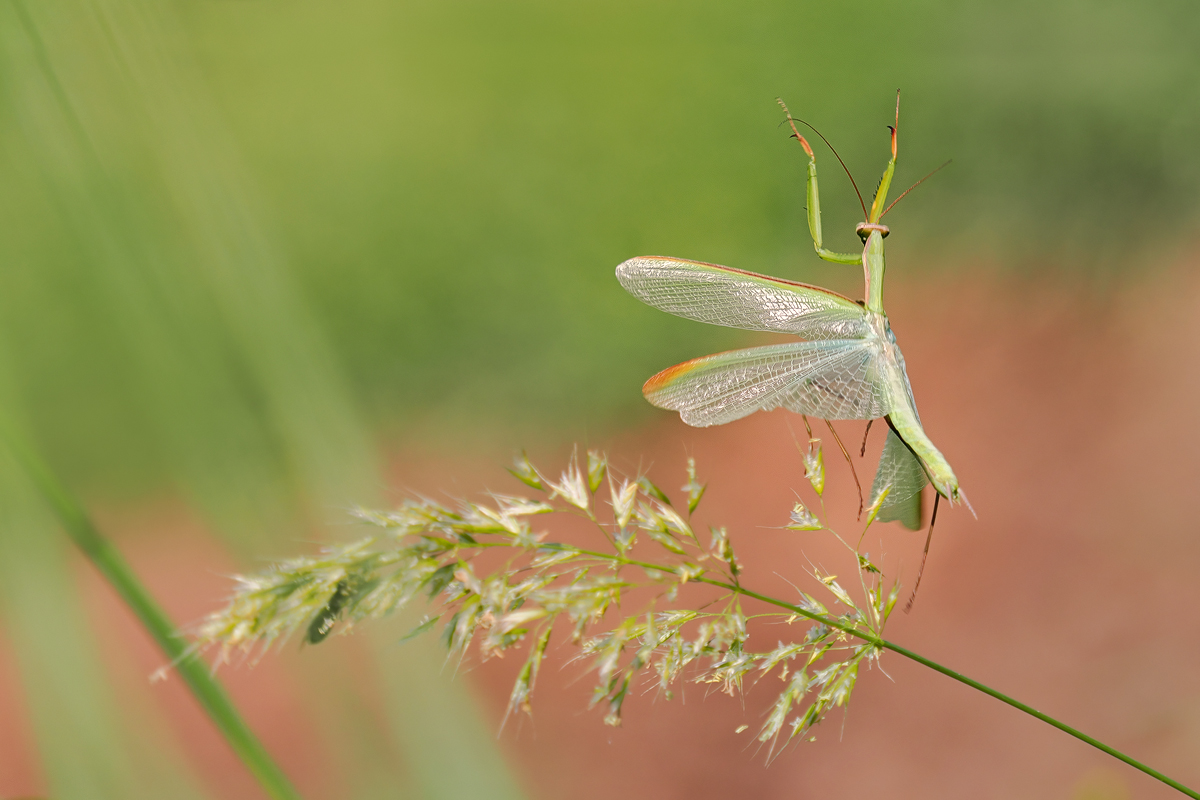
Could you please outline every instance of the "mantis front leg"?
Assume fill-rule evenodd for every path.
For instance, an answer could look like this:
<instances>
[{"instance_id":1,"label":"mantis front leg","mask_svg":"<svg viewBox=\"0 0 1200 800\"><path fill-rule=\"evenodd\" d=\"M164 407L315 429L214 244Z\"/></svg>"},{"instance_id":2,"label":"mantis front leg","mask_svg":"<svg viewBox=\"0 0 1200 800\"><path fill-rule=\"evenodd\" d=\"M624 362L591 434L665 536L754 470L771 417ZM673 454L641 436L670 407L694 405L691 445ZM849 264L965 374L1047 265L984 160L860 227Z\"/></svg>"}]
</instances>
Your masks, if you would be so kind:
<instances>
[{"instance_id":1,"label":"mantis front leg","mask_svg":"<svg viewBox=\"0 0 1200 800\"><path fill-rule=\"evenodd\" d=\"M853 264L862 264L862 253L853 254L837 253L824 247L823 241L817 170L814 152L804 136L798 132L794 119L781 99L779 102L787 115L787 120L793 131L795 138L799 141L809 158L807 173L807 212L810 231L817 254L823 259L834 263Z\"/></svg>"}]
</instances>

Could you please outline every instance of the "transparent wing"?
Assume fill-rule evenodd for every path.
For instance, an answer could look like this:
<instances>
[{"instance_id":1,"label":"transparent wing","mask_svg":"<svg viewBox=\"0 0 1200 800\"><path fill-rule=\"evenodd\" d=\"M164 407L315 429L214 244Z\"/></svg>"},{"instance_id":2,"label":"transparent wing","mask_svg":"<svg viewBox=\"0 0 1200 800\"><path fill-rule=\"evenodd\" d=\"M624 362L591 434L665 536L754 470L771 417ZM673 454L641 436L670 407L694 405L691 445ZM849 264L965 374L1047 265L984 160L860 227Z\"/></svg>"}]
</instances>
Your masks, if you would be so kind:
<instances>
[{"instance_id":1,"label":"transparent wing","mask_svg":"<svg viewBox=\"0 0 1200 800\"><path fill-rule=\"evenodd\" d=\"M922 496L921 491L928 482L926 474L915 455L896 433L890 428L871 490L871 505L875 503L885 488L891 487L878 512L876 519L881 522L898 521L911 530L920 530L922 517Z\"/></svg>"},{"instance_id":2,"label":"transparent wing","mask_svg":"<svg viewBox=\"0 0 1200 800\"><path fill-rule=\"evenodd\" d=\"M658 407L679 411L684 422L702 428L732 421L756 412L780 407L829 420L872 419L890 412L890 399L878 369L878 345L868 340L798 342L737 350L694 359L664 370L648 380L642 389L647 399Z\"/></svg>"},{"instance_id":3,"label":"transparent wing","mask_svg":"<svg viewBox=\"0 0 1200 800\"><path fill-rule=\"evenodd\" d=\"M868 331L864 309L848 298L821 288L711 264L664 257L641 257L628 260L617 267L616 274L623 287L643 302L672 314L701 322L749 330L787 333L811 340L863 339Z\"/></svg>"}]
</instances>

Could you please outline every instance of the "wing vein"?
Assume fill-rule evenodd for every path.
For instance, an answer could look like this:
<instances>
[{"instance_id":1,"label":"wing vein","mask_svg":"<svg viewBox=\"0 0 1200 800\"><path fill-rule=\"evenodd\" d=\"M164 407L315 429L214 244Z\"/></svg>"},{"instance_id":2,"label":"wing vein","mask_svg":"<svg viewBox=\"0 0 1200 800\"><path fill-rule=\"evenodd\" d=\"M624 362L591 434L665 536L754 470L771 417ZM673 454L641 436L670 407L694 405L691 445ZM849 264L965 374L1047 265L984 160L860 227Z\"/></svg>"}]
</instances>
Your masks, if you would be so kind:
<instances>
[{"instance_id":1,"label":"wing vein","mask_svg":"<svg viewBox=\"0 0 1200 800\"><path fill-rule=\"evenodd\" d=\"M643 302L672 314L700 322L757 331L787 333L809 340L841 340L866 338L869 331L863 308L848 298L821 288L712 264L662 257L638 257L617 266L617 276L624 288Z\"/></svg>"},{"instance_id":2,"label":"wing vein","mask_svg":"<svg viewBox=\"0 0 1200 800\"><path fill-rule=\"evenodd\" d=\"M873 342L861 340L836 340L793 343L750 348L693 359L665 370L648 380L643 390L648 400L661 408L679 411L685 423L698 426L723 424L759 410L782 408L831 420L875 418L890 413L891 403L882 382L875 377L880 353Z\"/></svg>"}]
</instances>

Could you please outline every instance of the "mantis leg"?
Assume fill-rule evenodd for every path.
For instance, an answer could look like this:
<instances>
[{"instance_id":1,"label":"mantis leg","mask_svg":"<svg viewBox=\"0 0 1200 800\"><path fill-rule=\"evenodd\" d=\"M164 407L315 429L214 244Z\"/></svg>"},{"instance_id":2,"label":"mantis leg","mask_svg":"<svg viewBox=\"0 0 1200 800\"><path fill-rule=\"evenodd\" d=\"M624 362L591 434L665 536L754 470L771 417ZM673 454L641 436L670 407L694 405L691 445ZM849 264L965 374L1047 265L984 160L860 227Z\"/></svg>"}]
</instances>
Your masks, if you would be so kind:
<instances>
[{"instance_id":1,"label":"mantis leg","mask_svg":"<svg viewBox=\"0 0 1200 800\"><path fill-rule=\"evenodd\" d=\"M868 420L864 433L864 435L860 452L860 458L865 456L865 451L871 426L874 420Z\"/></svg>"},{"instance_id":2,"label":"mantis leg","mask_svg":"<svg viewBox=\"0 0 1200 800\"><path fill-rule=\"evenodd\" d=\"M863 496L861 483L860 482L850 454L842 442L831 421L827 419L825 421L837 445L851 470L853 479L856 485L858 492L860 504L858 514L858 518L860 519L865 506Z\"/></svg>"},{"instance_id":3,"label":"mantis leg","mask_svg":"<svg viewBox=\"0 0 1200 800\"><path fill-rule=\"evenodd\" d=\"M807 173L807 212L810 231L816 252L822 259L836 263L853 264L862 264L862 253L852 254L838 253L824 248L823 241L817 172L814 152L805 137L800 134L785 104L780 100L780 104L784 109L795 138L799 141L809 158Z\"/></svg>"},{"instance_id":4,"label":"mantis leg","mask_svg":"<svg viewBox=\"0 0 1200 800\"><path fill-rule=\"evenodd\" d=\"M928 533L922 558L912 593L904 609L905 613L909 613L914 603L928 555L934 527L936 519L940 495L935 494L934 507Z\"/></svg>"},{"instance_id":5,"label":"mantis leg","mask_svg":"<svg viewBox=\"0 0 1200 800\"><path fill-rule=\"evenodd\" d=\"M853 254L839 253L824 248L823 241L817 172L814 154L806 140L802 138L800 140L810 158L808 166L807 189L807 209L809 226L815 249L819 257L830 262L848 264L862 264L862 253Z\"/></svg>"}]
</instances>

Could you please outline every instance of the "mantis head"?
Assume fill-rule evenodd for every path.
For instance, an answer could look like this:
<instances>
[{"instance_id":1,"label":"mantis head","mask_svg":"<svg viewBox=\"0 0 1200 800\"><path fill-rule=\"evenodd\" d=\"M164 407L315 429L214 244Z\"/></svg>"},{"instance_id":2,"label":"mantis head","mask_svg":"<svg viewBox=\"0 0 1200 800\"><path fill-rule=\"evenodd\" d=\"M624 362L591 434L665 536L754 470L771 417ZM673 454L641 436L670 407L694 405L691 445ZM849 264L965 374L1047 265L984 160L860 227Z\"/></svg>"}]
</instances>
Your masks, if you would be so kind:
<instances>
[{"instance_id":1,"label":"mantis head","mask_svg":"<svg viewBox=\"0 0 1200 800\"><path fill-rule=\"evenodd\" d=\"M890 232L889 228L885 225L875 223L863 222L856 225L856 232L864 244L872 231L878 231L882 237L886 238Z\"/></svg>"}]
</instances>

